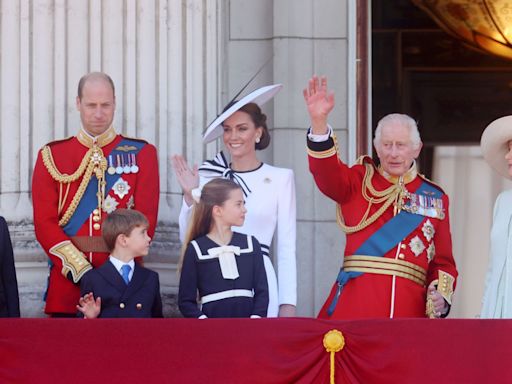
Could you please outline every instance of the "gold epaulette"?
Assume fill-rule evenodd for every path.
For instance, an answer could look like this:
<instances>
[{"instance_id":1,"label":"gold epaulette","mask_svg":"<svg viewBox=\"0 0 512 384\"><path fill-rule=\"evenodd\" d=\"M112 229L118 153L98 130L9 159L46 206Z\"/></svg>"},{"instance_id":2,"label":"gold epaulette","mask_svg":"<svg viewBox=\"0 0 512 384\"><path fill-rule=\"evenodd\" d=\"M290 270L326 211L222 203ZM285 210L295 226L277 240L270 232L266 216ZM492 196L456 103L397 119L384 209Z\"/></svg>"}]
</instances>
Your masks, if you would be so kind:
<instances>
[{"instance_id":1,"label":"gold epaulette","mask_svg":"<svg viewBox=\"0 0 512 384\"><path fill-rule=\"evenodd\" d=\"M82 252L68 240L60 243L52 247L49 252L61 259L63 265L61 273L65 278L69 272L71 272L74 283L78 283L82 276L88 271L93 268Z\"/></svg>"}]
</instances>

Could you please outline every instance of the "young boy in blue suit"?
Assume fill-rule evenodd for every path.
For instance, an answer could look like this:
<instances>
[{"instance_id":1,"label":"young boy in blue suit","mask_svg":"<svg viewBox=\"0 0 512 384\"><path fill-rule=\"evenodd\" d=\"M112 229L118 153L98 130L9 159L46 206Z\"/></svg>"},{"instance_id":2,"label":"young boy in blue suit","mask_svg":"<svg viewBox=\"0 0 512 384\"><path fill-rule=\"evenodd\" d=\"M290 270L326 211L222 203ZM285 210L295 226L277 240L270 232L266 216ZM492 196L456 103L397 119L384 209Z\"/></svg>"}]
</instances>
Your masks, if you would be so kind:
<instances>
[{"instance_id":1,"label":"young boy in blue suit","mask_svg":"<svg viewBox=\"0 0 512 384\"><path fill-rule=\"evenodd\" d=\"M145 268L134 262L135 257L144 256L148 254L151 239L147 233L148 222L145 216L136 210L118 209L113 212L105 219L102 229L103 238L110 252L109 260L100 267L87 272L81 279L81 297L77 306L78 311L86 318L140 318L163 317L158 274L151 270Z\"/></svg>"}]
</instances>

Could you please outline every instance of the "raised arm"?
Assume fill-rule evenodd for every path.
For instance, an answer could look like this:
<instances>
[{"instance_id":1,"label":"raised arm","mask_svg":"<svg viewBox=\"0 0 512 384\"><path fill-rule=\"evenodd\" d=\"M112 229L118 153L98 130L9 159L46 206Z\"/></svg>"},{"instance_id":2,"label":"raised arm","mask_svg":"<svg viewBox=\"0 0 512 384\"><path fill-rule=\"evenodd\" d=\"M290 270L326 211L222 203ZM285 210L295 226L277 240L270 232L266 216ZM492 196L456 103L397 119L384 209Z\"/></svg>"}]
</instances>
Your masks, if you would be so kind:
<instances>
[{"instance_id":1,"label":"raised arm","mask_svg":"<svg viewBox=\"0 0 512 384\"><path fill-rule=\"evenodd\" d=\"M303 90L303 94L311 121L312 134L319 135L323 135L327 133L327 119L334 106L334 93L328 90L326 77L319 77L315 75L308 82L308 87Z\"/></svg>"},{"instance_id":2,"label":"raised arm","mask_svg":"<svg viewBox=\"0 0 512 384\"><path fill-rule=\"evenodd\" d=\"M191 193L192 189L199 187L199 179L198 168L195 164L191 169L183 156L179 155L173 155L171 158L171 162L174 172L183 192L185 201L189 207L193 204L193 199Z\"/></svg>"}]
</instances>

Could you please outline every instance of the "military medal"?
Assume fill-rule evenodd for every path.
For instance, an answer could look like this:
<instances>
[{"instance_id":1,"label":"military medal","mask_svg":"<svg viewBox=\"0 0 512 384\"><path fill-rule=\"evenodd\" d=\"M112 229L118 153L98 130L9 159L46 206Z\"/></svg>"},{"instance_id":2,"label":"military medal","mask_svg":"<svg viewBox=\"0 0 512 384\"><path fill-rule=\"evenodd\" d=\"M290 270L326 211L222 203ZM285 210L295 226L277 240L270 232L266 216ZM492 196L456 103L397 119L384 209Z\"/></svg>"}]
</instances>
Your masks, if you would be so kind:
<instances>
[{"instance_id":1,"label":"military medal","mask_svg":"<svg viewBox=\"0 0 512 384\"><path fill-rule=\"evenodd\" d=\"M123 167L121 165L121 161L119 153L116 157L117 162L116 167L116 174L120 174L119 175L123 173Z\"/></svg>"},{"instance_id":2,"label":"military medal","mask_svg":"<svg viewBox=\"0 0 512 384\"><path fill-rule=\"evenodd\" d=\"M108 174L113 175L116 173L116 169L113 165L113 162L112 155L109 155L109 166L107 170Z\"/></svg>"},{"instance_id":3,"label":"military medal","mask_svg":"<svg viewBox=\"0 0 512 384\"><path fill-rule=\"evenodd\" d=\"M131 168L128 163L128 160L125 160L124 154L122 157L123 167L123 172L124 174L128 174L131 173Z\"/></svg>"},{"instance_id":4,"label":"military medal","mask_svg":"<svg viewBox=\"0 0 512 384\"><path fill-rule=\"evenodd\" d=\"M430 196L431 192L427 191L423 191L424 194L408 193L407 197L409 201L405 203L402 208L408 212L424 216L438 219L443 220L445 216L444 212L442 199L437 198Z\"/></svg>"},{"instance_id":5,"label":"military medal","mask_svg":"<svg viewBox=\"0 0 512 384\"><path fill-rule=\"evenodd\" d=\"M131 172L133 173L137 173L139 170L139 168L136 163L136 158L135 154L132 154L130 155L132 160L131 165Z\"/></svg>"}]
</instances>

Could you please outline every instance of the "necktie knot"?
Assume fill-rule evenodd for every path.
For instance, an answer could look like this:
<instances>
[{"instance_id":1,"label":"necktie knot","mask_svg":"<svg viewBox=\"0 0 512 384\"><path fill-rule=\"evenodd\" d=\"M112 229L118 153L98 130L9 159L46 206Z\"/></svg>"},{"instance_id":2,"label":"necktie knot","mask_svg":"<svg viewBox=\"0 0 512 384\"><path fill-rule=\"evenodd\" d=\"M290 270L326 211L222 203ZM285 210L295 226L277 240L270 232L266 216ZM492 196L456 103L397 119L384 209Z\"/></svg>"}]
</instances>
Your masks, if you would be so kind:
<instances>
[{"instance_id":1,"label":"necktie knot","mask_svg":"<svg viewBox=\"0 0 512 384\"><path fill-rule=\"evenodd\" d=\"M121 272L123 279L127 285L129 282L129 274L131 270L131 266L127 264L126 264L121 267Z\"/></svg>"}]
</instances>

